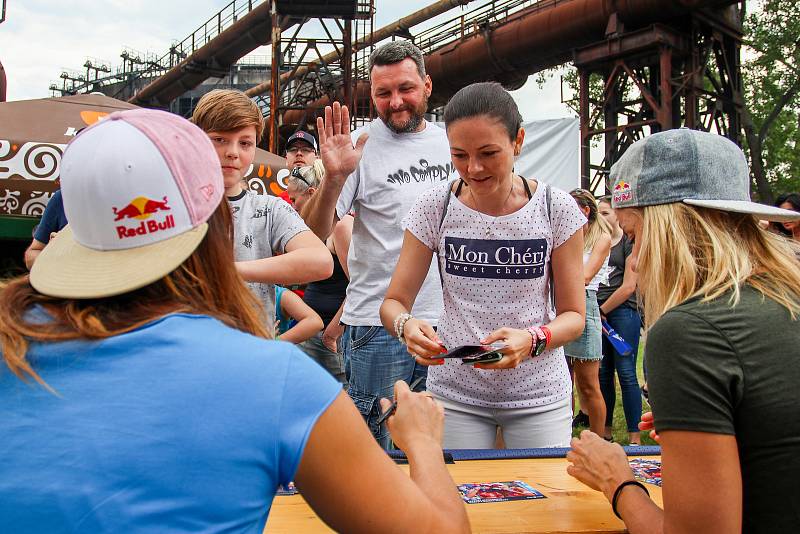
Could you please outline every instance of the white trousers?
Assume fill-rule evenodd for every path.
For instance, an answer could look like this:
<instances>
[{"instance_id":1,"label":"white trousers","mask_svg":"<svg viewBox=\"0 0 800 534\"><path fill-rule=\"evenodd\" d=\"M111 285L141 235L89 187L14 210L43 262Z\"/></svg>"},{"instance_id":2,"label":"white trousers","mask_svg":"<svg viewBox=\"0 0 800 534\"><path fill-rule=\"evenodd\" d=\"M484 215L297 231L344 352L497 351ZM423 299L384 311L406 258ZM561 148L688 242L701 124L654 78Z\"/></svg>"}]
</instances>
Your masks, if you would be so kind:
<instances>
[{"instance_id":1,"label":"white trousers","mask_svg":"<svg viewBox=\"0 0 800 534\"><path fill-rule=\"evenodd\" d=\"M501 428L506 448L523 448L568 447L571 439L571 428L572 410L569 396L555 403L543 406L504 409L488 408L465 404L434 395L435 399L442 404L445 410L444 449L490 449L495 447L497 427Z\"/></svg>"}]
</instances>

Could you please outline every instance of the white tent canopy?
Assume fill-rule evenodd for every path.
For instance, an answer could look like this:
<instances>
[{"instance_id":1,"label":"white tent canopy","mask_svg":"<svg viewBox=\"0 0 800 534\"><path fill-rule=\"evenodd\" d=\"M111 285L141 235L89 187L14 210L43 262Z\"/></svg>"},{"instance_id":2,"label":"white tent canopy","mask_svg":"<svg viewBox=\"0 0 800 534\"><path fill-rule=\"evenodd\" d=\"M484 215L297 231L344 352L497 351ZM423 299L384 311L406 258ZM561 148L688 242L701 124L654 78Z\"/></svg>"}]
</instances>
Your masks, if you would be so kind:
<instances>
[{"instance_id":1,"label":"white tent canopy","mask_svg":"<svg viewBox=\"0 0 800 534\"><path fill-rule=\"evenodd\" d=\"M568 192L580 185L579 147L580 143L579 118L560 119L523 122L525 137L521 153L515 165L515 172L522 176L543 181Z\"/></svg>"}]
</instances>

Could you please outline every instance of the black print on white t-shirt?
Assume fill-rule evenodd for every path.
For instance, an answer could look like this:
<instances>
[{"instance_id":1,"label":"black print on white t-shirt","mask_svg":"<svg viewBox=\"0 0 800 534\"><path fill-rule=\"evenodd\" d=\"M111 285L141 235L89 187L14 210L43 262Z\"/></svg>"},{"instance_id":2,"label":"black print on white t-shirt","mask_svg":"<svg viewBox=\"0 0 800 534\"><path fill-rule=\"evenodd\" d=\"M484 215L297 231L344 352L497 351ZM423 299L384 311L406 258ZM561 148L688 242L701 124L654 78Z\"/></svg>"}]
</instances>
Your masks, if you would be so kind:
<instances>
[{"instance_id":1,"label":"black print on white t-shirt","mask_svg":"<svg viewBox=\"0 0 800 534\"><path fill-rule=\"evenodd\" d=\"M394 173L388 175L387 182L390 183L405 184L413 182L417 183L426 181L437 182L446 181L454 169L451 162L441 165L433 165L424 159L419 159L419 167L412 165L408 171L401 169Z\"/></svg>"},{"instance_id":2,"label":"black print on white t-shirt","mask_svg":"<svg viewBox=\"0 0 800 534\"><path fill-rule=\"evenodd\" d=\"M529 279L542 277L544 273L545 260L547 252L547 239L499 240L468 239L452 237L445 237L445 273L457 276L494 279Z\"/></svg>"},{"instance_id":3,"label":"black print on white t-shirt","mask_svg":"<svg viewBox=\"0 0 800 534\"><path fill-rule=\"evenodd\" d=\"M261 207L263 208L256 208L253 213L251 218L253 219L266 217L270 212L271 211L270 209L266 207Z\"/></svg>"},{"instance_id":4,"label":"black print on white t-shirt","mask_svg":"<svg viewBox=\"0 0 800 534\"><path fill-rule=\"evenodd\" d=\"M247 234L246 236L245 234L242 244L243 246L249 249L252 248L253 242L253 236L249 234Z\"/></svg>"}]
</instances>

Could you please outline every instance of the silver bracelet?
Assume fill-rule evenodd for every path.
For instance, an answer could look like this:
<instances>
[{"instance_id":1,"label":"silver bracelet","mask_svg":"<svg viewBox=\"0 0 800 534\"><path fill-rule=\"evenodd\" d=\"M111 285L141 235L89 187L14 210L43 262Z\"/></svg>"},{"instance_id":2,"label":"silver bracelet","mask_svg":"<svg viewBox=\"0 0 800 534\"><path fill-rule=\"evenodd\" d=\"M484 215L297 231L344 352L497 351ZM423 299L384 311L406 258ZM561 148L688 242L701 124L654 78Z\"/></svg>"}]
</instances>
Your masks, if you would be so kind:
<instances>
[{"instance_id":1,"label":"silver bracelet","mask_svg":"<svg viewBox=\"0 0 800 534\"><path fill-rule=\"evenodd\" d=\"M394 321L394 325L395 333L399 341L403 344L405 344L404 334L403 330L406 322L413 317L410 313L401 313L396 317Z\"/></svg>"}]
</instances>

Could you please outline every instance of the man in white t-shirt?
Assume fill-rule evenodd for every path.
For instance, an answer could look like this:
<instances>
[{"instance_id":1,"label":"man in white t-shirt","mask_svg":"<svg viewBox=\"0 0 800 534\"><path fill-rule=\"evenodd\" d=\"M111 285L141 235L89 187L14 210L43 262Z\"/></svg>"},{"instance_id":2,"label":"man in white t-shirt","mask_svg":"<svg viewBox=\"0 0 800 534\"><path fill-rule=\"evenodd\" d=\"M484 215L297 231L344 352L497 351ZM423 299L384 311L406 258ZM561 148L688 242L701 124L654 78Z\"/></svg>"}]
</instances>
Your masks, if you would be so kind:
<instances>
[{"instance_id":1,"label":"man in white t-shirt","mask_svg":"<svg viewBox=\"0 0 800 534\"><path fill-rule=\"evenodd\" d=\"M346 326L341 343L349 386L349 393L381 445L387 448L390 442L385 426L376 424L380 411L378 400L382 397L391 398L393 383L398 380L410 381L426 374L426 368L416 364L392 332L387 332L381 325L379 309L391 278L403 241L402 220L420 194L455 175L445 131L424 118L432 86L430 77L426 75L422 52L409 41L395 41L377 48L370 58L371 95L380 118L349 135L349 113L337 103L326 109L324 124L319 118L320 151L327 173L323 184L303 209L303 217L310 228L324 240L337 220L353 210L355 219L348 261L350 278L342 321ZM436 266L432 263L413 309L414 316L436 325L442 308L441 288Z\"/></svg>"}]
</instances>

